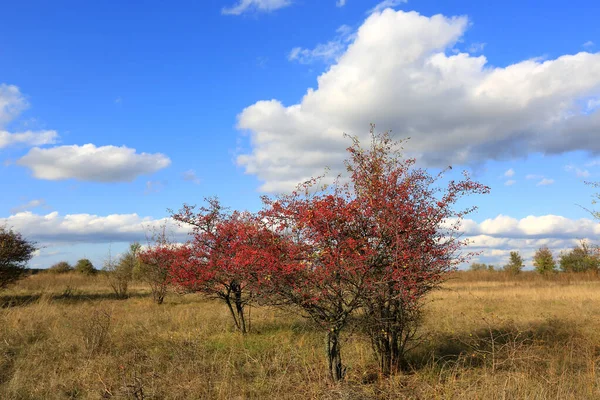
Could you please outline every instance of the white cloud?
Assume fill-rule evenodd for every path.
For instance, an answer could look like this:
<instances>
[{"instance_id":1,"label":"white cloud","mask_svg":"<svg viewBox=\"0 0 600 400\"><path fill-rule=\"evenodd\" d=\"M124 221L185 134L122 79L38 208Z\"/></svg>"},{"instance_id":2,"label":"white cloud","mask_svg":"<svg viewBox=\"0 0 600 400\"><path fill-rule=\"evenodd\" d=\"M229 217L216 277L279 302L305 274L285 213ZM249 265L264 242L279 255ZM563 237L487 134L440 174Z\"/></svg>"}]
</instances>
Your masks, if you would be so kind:
<instances>
[{"instance_id":1,"label":"white cloud","mask_svg":"<svg viewBox=\"0 0 600 400\"><path fill-rule=\"evenodd\" d=\"M511 168L507 170L504 174L505 177L512 177L516 174L515 173L514 169Z\"/></svg>"},{"instance_id":2,"label":"white cloud","mask_svg":"<svg viewBox=\"0 0 600 400\"><path fill-rule=\"evenodd\" d=\"M511 186L515 184L516 182L516 180L515 180L510 179L504 182L505 186Z\"/></svg>"},{"instance_id":3,"label":"white cloud","mask_svg":"<svg viewBox=\"0 0 600 400\"><path fill-rule=\"evenodd\" d=\"M234 6L228 7L222 9L222 14L227 15L240 15L246 12L254 11L261 12L269 12L292 5L292 0L239 0Z\"/></svg>"},{"instance_id":4,"label":"white cloud","mask_svg":"<svg viewBox=\"0 0 600 400\"><path fill-rule=\"evenodd\" d=\"M42 244L53 243L100 243L145 241L146 236L165 223L169 224L169 230L173 230L178 240L185 241L188 229L184 227L179 227L175 222L168 218L156 219L148 217L141 217L136 214L116 214L105 216L86 214L71 214L62 216L57 212L53 212L46 215L41 215L30 212L21 212L6 218L0 218L0 225L6 224L30 239L38 241Z\"/></svg>"},{"instance_id":5,"label":"white cloud","mask_svg":"<svg viewBox=\"0 0 600 400\"><path fill-rule=\"evenodd\" d=\"M191 169L189 170L184 172L182 176L185 181L193 182L195 184L200 184L201 180L200 179L197 175L195 171L196 170Z\"/></svg>"},{"instance_id":6,"label":"white cloud","mask_svg":"<svg viewBox=\"0 0 600 400\"><path fill-rule=\"evenodd\" d=\"M398 6L401 4L407 3L407 0L384 0L371 9L366 13L370 14L380 12L388 8L393 8Z\"/></svg>"},{"instance_id":7,"label":"white cloud","mask_svg":"<svg viewBox=\"0 0 600 400\"><path fill-rule=\"evenodd\" d=\"M15 133L10 133L7 131L0 130L0 149L17 144L24 144L30 146L39 146L56 143L59 134L54 130L36 131L38 132L30 131Z\"/></svg>"},{"instance_id":8,"label":"white cloud","mask_svg":"<svg viewBox=\"0 0 600 400\"><path fill-rule=\"evenodd\" d=\"M592 41L588 41L586 42L581 46L588 48L592 47L596 44Z\"/></svg>"},{"instance_id":9,"label":"white cloud","mask_svg":"<svg viewBox=\"0 0 600 400\"><path fill-rule=\"evenodd\" d=\"M58 137L57 131L49 130L33 131L29 130L22 132L12 132L2 129L5 125L17 118L29 105L17 86L12 85L0 84L0 149L19 144L30 146L40 146L55 143Z\"/></svg>"},{"instance_id":10,"label":"white cloud","mask_svg":"<svg viewBox=\"0 0 600 400\"><path fill-rule=\"evenodd\" d=\"M339 7L344 7L346 4L346 0L337 0L336 2L336 6Z\"/></svg>"},{"instance_id":11,"label":"white cloud","mask_svg":"<svg viewBox=\"0 0 600 400\"><path fill-rule=\"evenodd\" d=\"M15 214L21 212L33 209L39 207L46 206L46 203L44 199L35 199L26 203L13 208L10 210L11 214Z\"/></svg>"},{"instance_id":12,"label":"white cloud","mask_svg":"<svg viewBox=\"0 0 600 400\"><path fill-rule=\"evenodd\" d=\"M554 179L543 178L535 185L538 186L546 186L551 185L555 183Z\"/></svg>"},{"instance_id":13,"label":"white cloud","mask_svg":"<svg viewBox=\"0 0 600 400\"><path fill-rule=\"evenodd\" d=\"M124 147L107 146L97 147L91 143L81 146L76 145L55 147L48 149L33 148L23 157L17 161L18 165L24 166L32 170L33 176L39 179L52 180L74 179L82 181L107 182L129 182L135 180L138 176L151 174L170 165L170 159L161 153L151 154L144 153L138 154L135 149Z\"/></svg>"},{"instance_id":14,"label":"white cloud","mask_svg":"<svg viewBox=\"0 0 600 400\"><path fill-rule=\"evenodd\" d=\"M579 150L600 153L600 141L595 139L600 127L600 110L588 113L582 100L600 94L600 54L583 53L562 56L553 60L525 60L502 68L489 66L485 57L462 53L451 55L446 54L463 36L469 24L467 17L423 16L416 12L386 10L372 14L362 24L345 50L328 70L318 77L316 88L309 88L299 103L286 106L276 99L255 102L238 115L238 129L249 132L250 149L236 159L247 173L255 175L264 183L260 189L267 191L288 190L301 180L321 174L325 165L341 172L348 142L342 138L343 131L367 141L369 124L374 121L381 130L392 129L396 137L412 137L406 147L406 155L415 156L426 166L442 167L451 164L477 164L491 159L508 160L534 152L550 154Z\"/></svg>"},{"instance_id":15,"label":"white cloud","mask_svg":"<svg viewBox=\"0 0 600 400\"><path fill-rule=\"evenodd\" d=\"M17 86L4 84L0 84L0 126L2 126L16 118L23 111L28 108L29 105Z\"/></svg>"},{"instance_id":16,"label":"white cloud","mask_svg":"<svg viewBox=\"0 0 600 400\"><path fill-rule=\"evenodd\" d=\"M467 236L476 236L483 235L495 238L524 239L575 239L587 237L593 237L600 234L600 224L593 220L583 218L576 220L556 215L530 216L520 219L500 214L494 218L487 219L479 223L469 219L464 220L460 230Z\"/></svg>"},{"instance_id":17,"label":"white cloud","mask_svg":"<svg viewBox=\"0 0 600 400\"><path fill-rule=\"evenodd\" d=\"M323 44L319 44L313 49L309 49L298 47L293 48L288 55L288 60L292 61L296 61L302 64L309 64L319 60L328 63L335 62L345 51L348 45L348 43L352 41L354 37L352 30L348 25L342 25L336 30L337 36L332 40Z\"/></svg>"}]
</instances>

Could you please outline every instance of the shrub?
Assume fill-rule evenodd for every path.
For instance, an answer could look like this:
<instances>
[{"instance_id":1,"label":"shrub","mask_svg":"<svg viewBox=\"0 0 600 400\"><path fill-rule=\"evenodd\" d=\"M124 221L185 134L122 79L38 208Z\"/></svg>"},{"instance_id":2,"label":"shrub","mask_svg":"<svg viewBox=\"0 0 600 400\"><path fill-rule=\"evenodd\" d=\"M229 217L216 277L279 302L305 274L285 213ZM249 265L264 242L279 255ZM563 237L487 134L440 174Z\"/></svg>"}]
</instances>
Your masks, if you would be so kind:
<instances>
[{"instance_id":1,"label":"shrub","mask_svg":"<svg viewBox=\"0 0 600 400\"><path fill-rule=\"evenodd\" d=\"M580 245L575 247L570 251L566 253L562 253L559 257L560 263L560 267L563 272L577 272L598 271L600 267L600 254L597 248L592 248L583 240Z\"/></svg>"},{"instance_id":2,"label":"shrub","mask_svg":"<svg viewBox=\"0 0 600 400\"><path fill-rule=\"evenodd\" d=\"M340 335L351 317L359 310L365 311L360 323L362 330L368 332L383 374L390 374L405 366L405 356L419 324L424 296L440 285L457 265L468 260L473 254L459 252L466 244L458 232L462 218L475 209L454 210L457 201L470 194L487 193L490 189L472 180L466 175L462 180L445 183L444 171L434 176L414 166L415 160L402 158L401 143L395 142L388 133L377 135L371 130L370 148L362 148L357 138L353 138L346 164L351 179L347 183L337 180L330 186L318 187L319 178L308 181L291 194L272 200L265 199L267 208L261 220L272 223L271 229L280 232L282 240L274 241L273 246L284 251L271 268L270 282L283 301L297 306L320 325L326 333L326 347L330 375L335 380L343 379L345 369L341 362ZM457 221L449 226L447 221Z\"/></svg>"},{"instance_id":3,"label":"shrub","mask_svg":"<svg viewBox=\"0 0 600 400\"><path fill-rule=\"evenodd\" d=\"M113 260L110 255L105 263L104 268L109 284L115 293L117 297L122 298L128 297L128 288L133 276L133 271L139 265L138 254L141 247L139 243L132 243L128 251L117 260Z\"/></svg>"},{"instance_id":4,"label":"shrub","mask_svg":"<svg viewBox=\"0 0 600 400\"><path fill-rule=\"evenodd\" d=\"M9 285L24 277L27 272L26 268L28 261L32 258L34 253L37 249L35 243L26 240L21 234L3 226L0 226L0 289Z\"/></svg>"},{"instance_id":5,"label":"shrub","mask_svg":"<svg viewBox=\"0 0 600 400\"><path fill-rule=\"evenodd\" d=\"M67 273L73 271L73 267L66 261L63 261L56 263L49 268L48 272L56 274L62 274Z\"/></svg>"},{"instance_id":6,"label":"shrub","mask_svg":"<svg viewBox=\"0 0 600 400\"><path fill-rule=\"evenodd\" d=\"M75 271L84 275L93 275L97 273L97 271L90 260L85 258L83 259L79 259L74 268L74 272Z\"/></svg>"},{"instance_id":7,"label":"shrub","mask_svg":"<svg viewBox=\"0 0 600 400\"><path fill-rule=\"evenodd\" d=\"M491 265L489 265L489 266L483 263L474 263L470 265L470 270L473 271L489 271L494 269L495 268Z\"/></svg>"}]
</instances>

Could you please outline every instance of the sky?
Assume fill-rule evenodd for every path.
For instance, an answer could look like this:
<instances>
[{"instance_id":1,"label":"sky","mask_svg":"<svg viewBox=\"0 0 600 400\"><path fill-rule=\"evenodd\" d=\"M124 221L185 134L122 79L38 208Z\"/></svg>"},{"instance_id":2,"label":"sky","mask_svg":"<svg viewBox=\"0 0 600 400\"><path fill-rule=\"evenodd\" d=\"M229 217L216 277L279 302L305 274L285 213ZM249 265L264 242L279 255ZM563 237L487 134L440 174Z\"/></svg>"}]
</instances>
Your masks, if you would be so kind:
<instances>
[{"instance_id":1,"label":"sky","mask_svg":"<svg viewBox=\"0 0 600 400\"><path fill-rule=\"evenodd\" d=\"M43 269L63 259L72 263L85 256L100 268L109 254L120 254L131 241L142 241L184 203L200 205L205 197L218 196L229 208L256 211L261 207L260 196L287 192L307 177L321 175L325 167L340 171L348 144L343 132L366 139L372 122L378 131L391 130L396 139L410 138L405 147L406 156L416 157L420 166L436 171L451 164L457 176L462 169L492 189L490 195L469 197L464 204L479 206L463 225L463 235L471 241L470 250L482 253L474 260L503 266L512 250L520 251L529 267L534 250L545 244L558 254L583 240L598 242L600 225L588 212L594 191L585 181L600 181L600 3L591 0L482 2L475 0L318 0L105 1L101 2L23 0L0 5L0 221L41 245L30 266ZM185 240L185 228L172 226L176 240Z\"/></svg>"}]
</instances>

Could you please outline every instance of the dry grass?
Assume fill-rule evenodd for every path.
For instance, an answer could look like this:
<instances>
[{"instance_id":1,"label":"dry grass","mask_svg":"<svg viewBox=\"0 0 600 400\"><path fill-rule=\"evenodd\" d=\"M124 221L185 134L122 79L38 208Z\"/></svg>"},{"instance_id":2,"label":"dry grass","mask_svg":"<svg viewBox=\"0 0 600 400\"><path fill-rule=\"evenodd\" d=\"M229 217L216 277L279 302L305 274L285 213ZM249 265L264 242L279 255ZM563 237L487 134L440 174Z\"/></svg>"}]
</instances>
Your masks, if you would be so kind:
<instances>
[{"instance_id":1,"label":"dry grass","mask_svg":"<svg viewBox=\"0 0 600 400\"><path fill-rule=\"evenodd\" d=\"M252 333L244 336L234 332L225 309L220 304L204 300L197 295L170 295L162 306L153 304L147 287L133 286L133 296L126 300L115 299L103 278L42 274L30 277L0 295L0 399L61 399L65 398L114 399L393 399L400 398L433 399L600 399L600 385L597 372L600 350L600 282L595 277L561 276L542 279L532 274L515 277L486 273L458 275L430 298L423 330L423 344L412 356L413 372L388 379L372 380L375 365L368 343L360 337L348 336L342 353L348 369L348 380L335 386L327 380L322 335L302 318L266 308L252 308Z\"/></svg>"}]
</instances>

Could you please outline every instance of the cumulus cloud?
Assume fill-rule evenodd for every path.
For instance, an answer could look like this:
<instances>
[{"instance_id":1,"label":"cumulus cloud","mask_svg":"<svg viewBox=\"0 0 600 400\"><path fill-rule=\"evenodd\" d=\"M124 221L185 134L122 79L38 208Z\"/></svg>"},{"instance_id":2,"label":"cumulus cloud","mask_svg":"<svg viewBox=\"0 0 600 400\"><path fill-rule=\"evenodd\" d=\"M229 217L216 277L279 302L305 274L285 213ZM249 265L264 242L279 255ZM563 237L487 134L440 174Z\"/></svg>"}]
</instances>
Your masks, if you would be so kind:
<instances>
[{"instance_id":1,"label":"cumulus cloud","mask_svg":"<svg viewBox=\"0 0 600 400\"><path fill-rule=\"evenodd\" d=\"M512 177L516 174L515 173L514 169L511 168L505 172L504 175L506 177Z\"/></svg>"},{"instance_id":2,"label":"cumulus cloud","mask_svg":"<svg viewBox=\"0 0 600 400\"><path fill-rule=\"evenodd\" d=\"M593 237L600 234L600 224L590 219L582 219L574 220L564 217L555 215L535 216L530 216L520 219L513 218L502 214L494 218L488 219L478 223L470 219L463 220L460 231L467 236L474 236L483 235L496 238L525 239L529 238L534 239L574 239L588 237Z\"/></svg>"},{"instance_id":3,"label":"cumulus cloud","mask_svg":"<svg viewBox=\"0 0 600 400\"><path fill-rule=\"evenodd\" d=\"M582 46L586 48L590 48L594 46L596 44L592 41L589 41L585 42Z\"/></svg>"},{"instance_id":4,"label":"cumulus cloud","mask_svg":"<svg viewBox=\"0 0 600 400\"><path fill-rule=\"evenodd\" d=\"M172 220L168 218L156 219L149 217L142 217L136 214L116 214L105 216L86 214L76 214L60 215L57 211L44 215L35 214L29 211L17 213L6 218L0 218L0 225L6 224L27 237L40 242L40 244L75 243L100 243L145 241L146 236L165 224L169 225L169 230L174 232L177 240L186 241L188 229L184 227L180 227Z\"/></svg>"},{"instance_id":5,"label":"cumulus cloud","mask_svg":"<svg viewBox=\"0 0 600 400\"><path fill-rule=\"evenodd\" d=\"M159 153L154 154L138 153L133 149L125 147L107 146L96 147L92 144L86 144L82 146L75 145L55 147L48 149L33 148L23 157L18 160L17 164L29 168L35 178L49 180L57 180L74 179L82 181L105 182L129 182L134 180L140 175L151 174L170 165L170 159L164 155Z\"/></svg>"},{"instance_id":6,"label":"cumulus cloud","mask_svg":"<svg viewBox=\"0 0 600 400\"><path fill-rule=\"evenodd\" d=\"M515 180L510 179L504 182L505 186L511 186L515 184L516 182L516 180Z\"/></svg>"},{"instance_id":7,"label":"cumulus cloud","mask_svg":"<svg viewBox=\"0 0 600 400\"><path fill-rule=\"evenodd\" d=\"M222 14L227 15L240 15L244 13L253 11L260 12L269 12L292 5L292 0L239 0L234 6L228 7L222 9Z\"/></svg>"},{"instance_id":8,"label":"cumulus cloud","mask_svg":"<svg viewBox=\"0 0 600 400\"><path fill-rule=\"evenodd\" d=\"M337 0L336 2L336 6L339 7L344 7L346 4L346 0Z\"/></svg>"},{"instance_id":9,"label":"cumulus cloud","mask_svg":"<svg viewBox=\"0 0 600 400\"><path fill-rule=\"evenodd\" d=\"M469 26L468 17L424 16L417 13L387 9L372 13L358 29L351 42L333 65L317 78L317 88L310 88L298 103L287 106L277 99L259 101L243 110L238 117L238 129L249 133L249 148L236 162L263 182L263 191L284 191L310 176L321 175L324 165L340 172L348 141L342 139L345 132L366 140L370 122L376 122L381 130L392 129L397 137L412 137L405 148L407 153L418 158L425 166L442 167L452 164L477 164L491 159L508 160L534 152L550 154L579 150L600 153L600 142L596 138L600 125L600 110L588 112L583 100L600 95L600 54L581 53L562 56L552 60L526 60L504 67L489 66L484 55L474 56L466 53L448 54Z\"/></svg>"}]
</instances>

